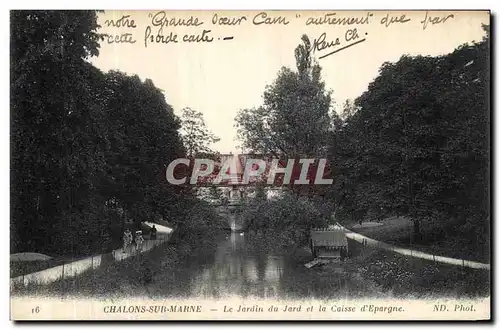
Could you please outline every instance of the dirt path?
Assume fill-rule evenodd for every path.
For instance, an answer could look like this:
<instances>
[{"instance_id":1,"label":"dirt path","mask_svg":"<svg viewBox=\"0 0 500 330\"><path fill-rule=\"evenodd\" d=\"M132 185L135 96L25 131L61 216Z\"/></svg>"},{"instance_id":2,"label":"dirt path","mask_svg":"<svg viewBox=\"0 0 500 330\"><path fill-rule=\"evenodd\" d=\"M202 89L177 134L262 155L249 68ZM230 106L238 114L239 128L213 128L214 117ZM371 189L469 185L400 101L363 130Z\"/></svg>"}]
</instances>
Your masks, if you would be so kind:
<instances>
[{"instance_id":1,"label":"dirt path","mask_svg":"<svg viewBox=\"0 0 500 330\"><path fill-rule=\"evenodd\" d=\"M125 252L122 247L109 253L93 256L66 264L50 268L10 279L11 287L14 285L24 284L24 286L31 284L48 284L56 281L62 278L67 278L76 276L90 269L94 269L100 266L106 262L118 262L137 254L135 247ZM157 240L145 240L142 250L142 252L146 252L150 250L154 247L164 243L173 229L167 227L155 224L157 231ZM154 224L146 221L146 225L151 226Z\"/></svg>"},{"instance_id":2,"label":"dirt path","mask_svg":"<svg viewBox=\"0 0 500 330\"><path fill-rule=\"evenodd\" d=\"M474 261L466 260L434 255L426 253L416 250L399 247L393 245L378 241L360 234L352 231L344 227L337 223L337 225L344 229L347 237L367 246L371 246L395 252L400 254L433 261L438 262L465 267L477 269L490 269L490 264L486 264Z\"/></svg>"}]
</instances>

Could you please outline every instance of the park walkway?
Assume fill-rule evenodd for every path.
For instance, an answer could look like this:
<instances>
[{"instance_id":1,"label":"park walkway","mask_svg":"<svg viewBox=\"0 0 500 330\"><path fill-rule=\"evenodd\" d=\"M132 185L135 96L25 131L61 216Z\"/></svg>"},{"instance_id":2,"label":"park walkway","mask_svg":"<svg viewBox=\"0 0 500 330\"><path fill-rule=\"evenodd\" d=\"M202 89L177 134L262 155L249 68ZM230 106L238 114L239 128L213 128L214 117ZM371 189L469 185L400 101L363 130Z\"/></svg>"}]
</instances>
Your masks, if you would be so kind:
<instances>
[{"instance_id":1,"label":"park walkway","mask_svg":"<svg viewBox=\"0 0 500 330\"><path fill-rule=\"evenodd\" d=\"M490 270L490 264L486 264L474 261L466 260L434 255L426 253L416 250L399 247L393 245L378 241L360 234L352 231L348 229L337 223L345 232L347 237L358 242L367 246L371 246L390 251L404 255L413 257L447 264L454 265L476 269L485 269Z\"/></svg>"},{"instance_id":2,"label":"park walkway","mask_svg":"<svg viewBox=\"0 0 500 330\"><path fill-rule=\"evenodd\" d=\"M26 286L34 284L48 284L58 280L77 276L90 269L95 269L105 264L124 260L137 254L135 248L125 251L121 248L115 250L110 253L93 256L40 271L16 277L10 279L11 288L16 285L22 285ZM145 240L142 249L143 253L148 251L155 247L164 243L168 238L173 229L158 224L154 224L157 229L157 239L153 240ZM146 225L150 226L154 225L150 222L145 222Z\"/></svg>"}]
</instances>

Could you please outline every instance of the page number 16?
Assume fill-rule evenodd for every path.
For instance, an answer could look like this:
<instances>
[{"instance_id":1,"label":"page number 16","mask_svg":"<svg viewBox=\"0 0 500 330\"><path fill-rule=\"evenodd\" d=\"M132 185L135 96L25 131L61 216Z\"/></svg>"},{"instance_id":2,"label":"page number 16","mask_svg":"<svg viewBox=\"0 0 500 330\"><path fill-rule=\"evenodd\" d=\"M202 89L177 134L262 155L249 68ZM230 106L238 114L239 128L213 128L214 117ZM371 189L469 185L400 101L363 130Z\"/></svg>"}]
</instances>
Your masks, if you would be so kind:
<instances>
[{"instance_id":1,"label":"page number 16","mask_svg":"<svg viewBox=\"0 0 500 330\"><path fill-rule=\"evenodd\" d=\"M32 314L38 314L40 312L40 308L38 305L37 307L32 309Z\"/></svg>"}]
</instances>

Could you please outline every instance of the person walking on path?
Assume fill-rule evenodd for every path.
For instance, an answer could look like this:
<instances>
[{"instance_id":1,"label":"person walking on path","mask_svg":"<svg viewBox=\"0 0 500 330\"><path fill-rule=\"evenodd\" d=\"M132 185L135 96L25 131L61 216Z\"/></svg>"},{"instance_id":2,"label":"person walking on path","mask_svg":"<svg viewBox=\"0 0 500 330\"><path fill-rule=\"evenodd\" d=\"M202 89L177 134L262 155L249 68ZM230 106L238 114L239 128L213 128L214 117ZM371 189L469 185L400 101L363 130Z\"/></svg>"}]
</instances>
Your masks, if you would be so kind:
<instances>
[{"instance_id":1,"label":"person walking on path","mask_svg":"<svg viewBox=\"0 0 500 330\"><path fill-rule=\"evenodd\" d=\"M155 226L156 225L153 225L151 230L150 239L152 239L152 240L157 238L157 230Z\"/></svg>"},{"instance_id":2,"label":"person walking on path","mask_svg":"<svg viewBox=\"0 0 500 330\"><path fill-rule=\"evenodd\" d=\"M144 241L144 239L142 235L142 231L137 231L136 234L135 240L136 246L136 250L139 254L142 250L142 248Z\"/></svg>"},{"instance_id":3,"label":"person walking on path","mask_svg":"<svg viewBox=\"0 0 500 330\"><path fill-rule=\"evenodd\" d=\"M133 238L132 237L132 232L127 228L124 233L123 241L124 241L123 251L125 252L129 252L131 247Z\"/></svg>"}]
</instances>

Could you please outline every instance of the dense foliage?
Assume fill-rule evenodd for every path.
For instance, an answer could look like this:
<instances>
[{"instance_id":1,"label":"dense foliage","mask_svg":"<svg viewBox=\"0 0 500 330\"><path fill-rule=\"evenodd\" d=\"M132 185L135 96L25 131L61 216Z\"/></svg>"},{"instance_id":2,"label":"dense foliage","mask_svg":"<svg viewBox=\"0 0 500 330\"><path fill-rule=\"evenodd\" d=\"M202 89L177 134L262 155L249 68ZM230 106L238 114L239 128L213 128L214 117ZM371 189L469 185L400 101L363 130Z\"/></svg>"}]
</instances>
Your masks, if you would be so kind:
<instances>
[{"instance_id":1,"label":"dense foliage","mask_svg":"<svg viewBox=\"0 0 500 330\"><path fill-rule=\"evenodd\" d=\"M406 215L415 220L415 239L419 239L418 228L420 221L438 222L445 226L463 227L462 234L476 236L476 240L483 240L487 237L489 228L489 38L488 34L482 41L461 46L450 54L436 57L424 56L404 56L395 63L383 63L378 76L355 102L341 129L337 131L336 144L333 151L339 173L335 193L345 215L380 217L390 214Z\"/></svg>"},{"instance_id":2,"label":"dense foliage","mask_svg":"<svg viewBox=\"0 0 500 330\"><path fill-rule=\"evenodd\" d=\"M377 220L392 215L410 216L414 224L414 240L423 240L419 227L425 223L433 223L433 228L454 228L446 232L466 238L471 248L480 249L487 254L489 237L489 159L489 87L489 27L484 27L486 34L482 41L460 46L450 54L439 56L402 56L396 63L385 63L380 67L379 74L369 85L367 90L353 102L347 101L340 116L328 112L332 102L330 92L326 92L320 78L320 68L310 56L307 36L302 38L303 43L296 48L297 72L285 67L280 71L275 82L264 91L262 107L241 110L236 118L239 137L248 150L289 156L328 156L336 182L325 192L313 188L313 195L324 197L324 205L333 202L338 221L355 220ZM285 216L281 216L282 226L294 227ZM273 211L270 205L262 212ZM264 228L270 224L261 223Z\"/></svg>"},{"instance_id":3,"label":"dense foliage","mask_svg":"<svg viewBox=\"0 0 500 330\"><path fill-rule=\"evenodd\" d=\"M173 159L185 156L185 149L179 133L181 122L174 114L163 94L150 80L142 81L136 76L128 76L119 72L104 73L88 63L87 58L98 55L99 39L96 11L12 11L11 19L11 251L38 251L50 254L77 255L110 248L119 244L124 224L128 220L139 227L140 221L162 219L174 224L188 216L189 206L196 202L190 191L185 188L168 184L165 177L165 167Z\"/></svg>"},{"instance_id":4,"label":"dense foliage","mask_svg":"<svg viewBox=\"0 0 500 330\"><path fill-rule=\"evenodd\" d=\"M325 227L329 221L329 214L321 212L323 207L318 200L313 200L290 193L283 193L279 197L268 200L256 198L247 204L242 212L243 222L248 230L254 233L252 237L258 241L260 247L280 250L308 245L310 228Z\"/></svg>"},{"instance_id":5,"label":"dense foliage","mask_svg":"<svg viewBox=\"0 0 500 330\"><path fill-rule=\"evenodd\" d=\"M335 175L334 185L309 191L306 198L295 189L275 200L256 199L243 215L252 230L283 232L285 240L301 242L316 219L324 225L332 203L338 219L373 219L395 214L409 216L415 222L415 239L421 239L418 229L422 220L453 227L455 235L470 237L478 249L488 250L490 217L489 127L490 51L489 27L485 27L486 35L482 41L460 46L450 54L439 56L404 56L394 63L384 63L366 91L353 102L347 102L342 117L332 111L332 92L327 90L321 76L321 68L311 55L310 41L305 35L296 50L296 70L281 68L274 83L265 89L261 107L240 110L236 118L238 135L246 151L280 157L328 158ZM207 204L197 204L193 189L167 184L164 168L172 159L212 152L208 146L218 139L206 129L201 113L186 107L182 120L176 117L161 91L151 81L117 72L103 73L88 62L88 58L100 54L97 18L95 11L11 11L11 251L38 251L50 254L82 254L119 244L124 220L131 219L136 225L145 220L163 219L190 228L208 228L215 215Z\"/></svg>"}]
</instances>

